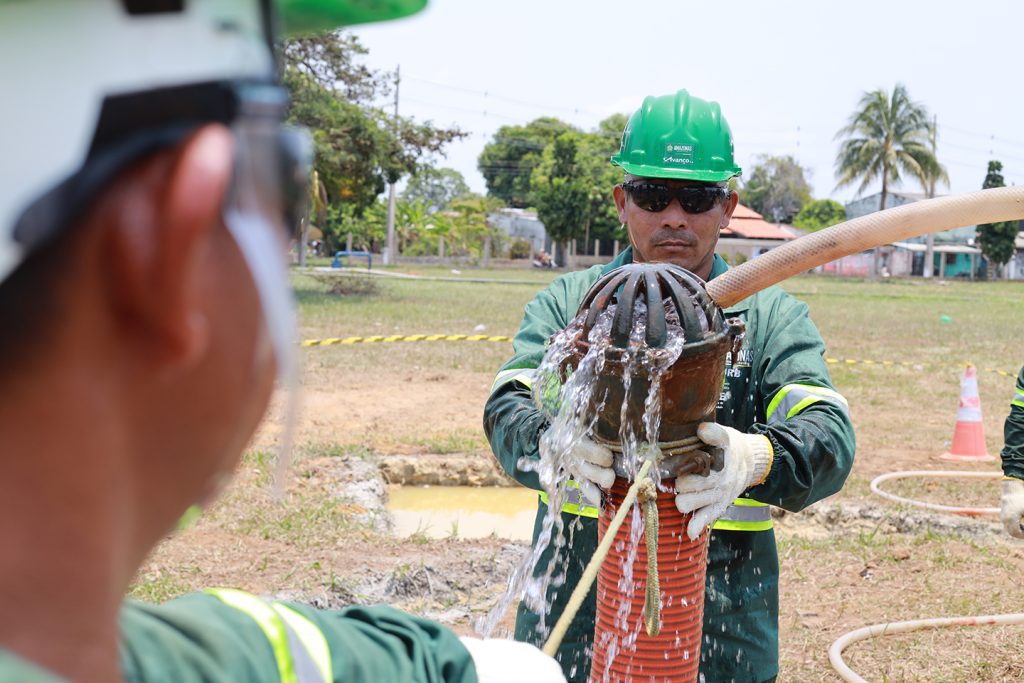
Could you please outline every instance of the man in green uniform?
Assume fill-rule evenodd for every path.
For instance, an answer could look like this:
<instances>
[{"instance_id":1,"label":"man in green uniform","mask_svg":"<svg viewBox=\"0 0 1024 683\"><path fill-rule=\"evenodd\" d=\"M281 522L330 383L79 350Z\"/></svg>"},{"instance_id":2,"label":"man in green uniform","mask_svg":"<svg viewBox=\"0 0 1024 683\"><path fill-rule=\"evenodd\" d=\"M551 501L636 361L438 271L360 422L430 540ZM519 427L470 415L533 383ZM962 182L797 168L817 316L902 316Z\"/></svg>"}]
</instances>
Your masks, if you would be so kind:
<instances>
[{"instance_id":1,"label":"man in green uniform","mask_svg":"<svg viewBox=\"0 0 1024 683\"><path fill-rule=\"evenodd\" d=\"M796 511L839 490L853 465L854 436L846 401L832 386L823 358L824 344L802 303L773 286L725 310L727 316L739 316L747 326L742 350L728 366L715 423L702 425L699 434L706 443L726 447L726 467L708 477L679 477L677 505L683 512L695 512L687 531L692 537L714 522L710 540L701 661L702 681L771 681L778 672L778 563L769 504ZM544 356L546 341L573 319L587 289L606 272L629 262L661 261L677 264L708 280L722 274L728 266L714 251L721 229L727 226L738 199L727 183L741 171L734 163L731 134L718 106L680 91L674 95L647 98L627 124L619 151L611 161L625 170L624 182L613 190L618 211L632 245L609 264L561 276L527 305L522 325L514 340L514 355L498 371L483 417L493 451L505 470L526 486L541 489L536 472L521 470L520 460L544 458L539 441L550 422L530 397L533 372ZM566 577L564 587L551 589L548 628L555 622L597 545L597 487L607 487L612 479L610 451L592 441L577 447L571 472L579 495L561 510L567 528L578 524L556 561ZM557 657L571 681L587 680L597 600L593 589L569 630ZM528 642L542 643L547 634L538 632L539 617L520 604L515 636ZM546 510L543 494L538 506L535 541ZM552 550L538 564L546 567Z\"/></svg>"},{"instance_id":2,"label":"man in green uniform","mask_svg":"<svg viewBox=\"0 0 1024 683\"><path fill-rule=\"evenodd\" d=\"M267 405L276 374L286 373L294 338L284 261L286 229L301 213L310 158L305 136L281 126L286 101L276 79L272 29L276 9L269 0L0 0L0 61L6 78L0 189L0 540L0 681L326 682L501 681L516 667L532 680L564 681L556 663L525 643L460 639L440 625L382 606L329 611L261 599L237 590L213 590L155 606L123 601L124 593L147 554L192 503L208 503L232 472ZM289 0L284 9L294 28L315 30L412 13L426 0Z\"/></svg>"},{"instance_id":3,"label":"man in green uniform","mask_svg":"<svg viewBox=\"0 0 1024 683\"><path fill-rule=\"evenodd\" d=\"M1018 376L1009 414L1004 424L1004 447L1001 453L1004 476L1002 488L1001 511L1001 519L1007 532L1015 538L1024 539L1024 367Z\"/></svg>"}]
</instances>

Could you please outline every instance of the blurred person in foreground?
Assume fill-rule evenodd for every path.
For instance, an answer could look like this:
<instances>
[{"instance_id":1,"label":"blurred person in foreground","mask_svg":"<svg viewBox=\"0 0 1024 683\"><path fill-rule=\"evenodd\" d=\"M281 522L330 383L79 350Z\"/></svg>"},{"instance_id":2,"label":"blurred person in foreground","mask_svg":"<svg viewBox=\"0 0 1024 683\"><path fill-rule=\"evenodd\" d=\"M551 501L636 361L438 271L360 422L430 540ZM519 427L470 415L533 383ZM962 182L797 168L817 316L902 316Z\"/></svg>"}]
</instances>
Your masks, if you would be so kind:
<instances>
[{"instance_id":1,"label":"blurred person in foreground","mask_svg":"<svg viewBox=\"0 0 1024 683\"><path fill-rule=\"evenodd\" d=\"M3 121L3 172L0 184L0 460L0 606L0 681L348 681L504 681L512 670L532 680L563 681L555 662L527 644L459 638L443 626L384 606L322 611L226 588L188 595L157 607L122 598L144 558L192 504L208 504L230 476L266 408L276 376L292 373L293 315L284 264L286 237L303 210L311 148L303 133L282 126L286 98L277 80L273 28L279 8L293 31L324 31L348 24L404 16L421 8L425 0L287 0L278 7L269 0L37 0L0 2L0 58L9 83Z\"/></svg>"}]
</instances>

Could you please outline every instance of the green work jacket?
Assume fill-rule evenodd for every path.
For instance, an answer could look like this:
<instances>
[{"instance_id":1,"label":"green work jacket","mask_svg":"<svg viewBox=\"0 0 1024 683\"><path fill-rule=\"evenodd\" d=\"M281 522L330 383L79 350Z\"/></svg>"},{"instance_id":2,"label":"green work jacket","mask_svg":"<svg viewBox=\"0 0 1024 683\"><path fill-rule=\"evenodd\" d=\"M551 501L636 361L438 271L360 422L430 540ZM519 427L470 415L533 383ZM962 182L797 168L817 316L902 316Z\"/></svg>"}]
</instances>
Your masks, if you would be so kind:
<instances>
[{"instance_id":1,"label":"green work jacket","mask_svg":"<svg viewBox=\"0 0 1024 683\"><path fill-rule=\"evenodd\" d=\"M242 681L249 683L376 683L395 681L426 683L476 683L477 677L470 655L454 633L440 625L387 607L352 607L342 610L319 610L300 604L266 601L238 591L215 591L187 595L158 606L126 600L121 613L121 664L125 683L236 683ZM54 678L20 660L0 651L0 681L60 682Z\"/></svg>"},{"instance_id":2,"label":"green work jacket","mask_svg":"<svg viewBox=\"0 0 1024 683\"><path fill-rule=\"evenodd\" d=\"M1004 429L1004 447L1001 453L1003 470L1005 476L1024 480L1024 368L1023 366L1016 381L1014 397L1011 401L1010 412L1005 422Z\"/></svg>"},{"instance_id":3,"label":"green work jacket","mask_svg":"<svg viewBox=\"0 0 1024 683\"><path fill-rule=\"evenodd\" d=\"M725 310L726 317L740 317L747 327L742 349L726 367L726 377L715 420L745 432L764 434L771 442L775 457L766 480L743 494L754 501L797 511L840 490L852 466L855 447L854 433L845 399L833 389L824 359L824 342L807 313L807 306L776 287L770 287ZM706 591L701 671L705 682L770 680L778 671L778 560L774 535L769 522L757 531L739 531L737 526L716 527L711 533ZM484 424L494 455L509 474L528 487L541 489L536 473L522 471L517 465L521 458L538 459L538 439L549 423L530 397L531 371L540 365L549 338L572 321L588 288L606 272L633 261L629 248L609 264L560 276L526 306L523 322L513 342L514 353L498 373L484 412ZM575 656L572 662L559 658L569 680L585 680L588 659ZM584 555L571 562L570 575L590 558L597 541L574 542L569 552ZM597 536L597 520L581 518L573 535ZM727 264L716 254L711 273L712 279L727 270ZM544 635L528 636L517 626L517 637L540 641ZM547 508L540 502L535 537ZM546 625L550 628L559 615L550 614Z\"/></svg>"}]
</instances>

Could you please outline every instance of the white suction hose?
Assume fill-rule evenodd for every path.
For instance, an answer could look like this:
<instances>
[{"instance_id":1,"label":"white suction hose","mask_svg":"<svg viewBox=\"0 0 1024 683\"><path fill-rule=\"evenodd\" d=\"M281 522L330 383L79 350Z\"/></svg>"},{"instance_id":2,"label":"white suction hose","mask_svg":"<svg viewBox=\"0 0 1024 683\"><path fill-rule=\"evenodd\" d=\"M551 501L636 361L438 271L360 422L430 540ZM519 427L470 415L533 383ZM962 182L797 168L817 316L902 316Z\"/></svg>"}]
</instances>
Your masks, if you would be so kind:
<instances>
[{"instance_id":1,"label":"white suction hose","mask_svg":"<svg viewBox=\"0 0 1024 683\"><path fill-rule=\"evenodd\" d=\"M1024 187L1005 187L931 199L868 214L807 235L770 250L757 258L730 269L707 284L707 292L720 307L725 308L765 288L802 272L845 256L900 240L959 227L1020 219L1024 219Z\"/></svg>"},{"instance_id":2,"label":"white suction hose","mask_svg":"<svg viewBox=\"0 0 1024 683\"><path fill-rule=\"evenodd\" d=\"M984 479L1002 479L1002 472L942 471L936 470L925 470L923 471L901 471L891 472L877 477L869 483L871 491L880 496L896 502L943 512L971 516L978 516L988 514L999 514L1000 508L950 506L905 498L882 490L879 485L888 480L915 477L961 478Z\"/></svg>"},{"instance_id":3,"label":"white suction hose","mask_svg":"<svg viewBox=\"0 0 1024 683\"><path fill-rule=\"evenodd\" d=\"M877 636L898 634L927 629L989 625L1007 625L1024 624L1024 612L1011 614L923 619L870 625L844 634L831 645L828 652L831 666L846 683L868 683L847 666L842 657L843 650L854 642ZM926 471L900 471L888 473L875 478L870 485L871 490L878 495L897 502L944 512L967 515L998 514L1000 508L968 507L950 506L919 501L894 495L881 490L879 484L888 480L918 476L923 477L991 479L1002 478L1001 472Z\"/></svg>"},{"instance_id":4,"label":"white suction hose","mask_svg":"<svg viewBox=\"0 0 1024 683\"><path fill-rule=\"evenodd\" d=\"M1024 624L1024 612L1007 614L966 617L937 618L875 624L846 633L834 642L829 649L829 660L833 668L843 680L849 683L867 683L867 681L847 666L842 657L843 650L852 643L880 635L891 635L927 629L989 625L1011 625Z\"/></svg>"}]
</instances>

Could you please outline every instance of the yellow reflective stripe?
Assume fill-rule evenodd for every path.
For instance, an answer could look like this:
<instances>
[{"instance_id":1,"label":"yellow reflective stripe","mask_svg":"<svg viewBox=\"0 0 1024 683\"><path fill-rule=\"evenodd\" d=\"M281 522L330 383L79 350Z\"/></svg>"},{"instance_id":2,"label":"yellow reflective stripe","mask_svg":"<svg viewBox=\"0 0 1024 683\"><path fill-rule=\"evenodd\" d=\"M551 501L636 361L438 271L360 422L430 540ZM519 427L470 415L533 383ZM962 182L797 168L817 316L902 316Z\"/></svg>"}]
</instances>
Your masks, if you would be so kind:
<instances>
[{"instance_id":1,"label":"yellow reflective stripe","mask_svg":"<svg viewBox=\"0 0 1024 683\"><path fill-rule=\"evenodd\" d=\"M759 521L742 521L734 520L723 517L716 521L711 527L716 530L739 531L763 531L773 529L773 521L770 516L767 520ZM752 499L746 498L738 498L733 501L732 505L738 507L769 507L768 505Z\"/></svg>"},{"instance_id":2,"label":"yellow reflective stripe","mask_svg":"<svg viewBox=\"0 0 1024 683\"><path fill-rule=\"evenodd\" d=\"M208 589L207 592L213 595L226 604L239 610L254 620L260 627L270 644L277 664L281 683L298 683L294 670L292 657L288 645L287 632L282 617L264 601L245 592L231 589Z\"/></svg>"},{"instance_id":3,"label":"yellow reflective stripe","mask_svg":"<svg viewBox=\"0 0 1024 683\"><path fill-rule=\"evenodd\" d=\"M770 530L774 527L772 520L761 522L739 522L721 519L712 524L712 529L716 530L735 531L745 531L749 532Z\"/></svg>"},{"instance_id":4,"label":"yellow reflective stripe","mask_svg":"<svg viewBox=\"0 0 1024 683\"><path fill-rule=\"evenodd\" d=\"M600 514L599 508L594 506L588 505L582 502L582 495L578 495L577 498L580 502L576 503L564 503L560 512L591 518L598 518ZM567 484L567 489L579 492L579 486L575 481L571 480ZM548 506L549 500L546 492L539 492L540 501Z\"/></svg>"},{"instance_id":5,"label":"yellow reflective stripe","mask_svg":"<svg viewBox=\"0 0 1024 683\"><path fill-rule=\"evenodd\" d=\"M1015 396L1011 401L1011 405L1020 407L1024 407L1024 388L1018 384L1015 387Z\"/></svg>"},{"instance_id":6,"label":"yellow reflective stripe","mask_svg":"<svg viewBox=\"0 0 1024 683\"><path fill-rule=\"evenodd\" d=\"M492 393L501 386L511 381L517 381L528 388L532 388L533 378L533 368L514 368L497 372L490 391Z\"/></svg>"},{"instance_id":7,"label":"yellow reflective stripe","mask_svg":"<svg viewBox=\"0 0 1024 683\"><path fill-rule=\"evenodd\" d=\"M281 603L275 603L271 606L285 621L299 638L318 669L322 680L326 683L333 681L332 666L329 647L327 641L322 632L310 619Z\"/></svg>"},{"instance_id":8,"label":"yellow reflective stripe","mask_svg":"<svg viewBox=\"0 0 1024 683\"><path fill-rule=\"evenodd\" d=\"M782 421L800 413L809 406L820 401L825 401L841 407L844 411L848 410L848 402L842 395L831 389L814 385L800 384L790 384L783 387L778 391L770 402L766 410L766 417L770 422L781 408L783 417L774 421Z\"/></svg>"}]
</instances>

